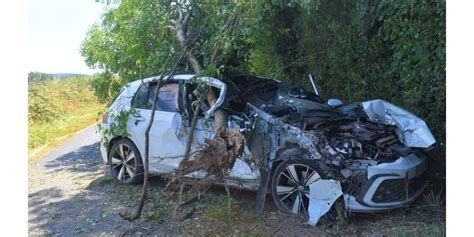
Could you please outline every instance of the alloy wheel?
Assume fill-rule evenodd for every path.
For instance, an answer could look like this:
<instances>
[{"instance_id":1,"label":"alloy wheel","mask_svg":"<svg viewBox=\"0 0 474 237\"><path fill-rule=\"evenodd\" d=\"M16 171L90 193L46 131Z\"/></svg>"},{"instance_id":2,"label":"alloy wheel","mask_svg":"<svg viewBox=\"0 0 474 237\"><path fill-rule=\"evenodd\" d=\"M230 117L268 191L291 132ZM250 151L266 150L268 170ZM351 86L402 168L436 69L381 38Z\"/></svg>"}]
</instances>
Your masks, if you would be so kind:
<instances>
[{"instance_id":1,"label":"alloy wheel","mask_svg":"<svg viewBox=\"0 0 474 237\"><path fill-rule=\"evenodd\" d=\"M114 147L112 151L111 158L111 164L113 176L121 182L126 182L133 178L136 174L137 166L136 157L130 146L122 143Z\"/></svg>"},{"instance_id":2,"label":"alloy wheel","mask_svg":"<svg viewBox=\"0 0 474 237\"><path fill-rule=\"evenodd\" d=\"M288 164L285 168L280 171L277 177L276 184L276 200L288 212L295 214L303 214L307 215L307 208L309 204L310 191L309 186L313 183L321 178L317 171L309 166L304 164Z\"/></svg>"}]
</instances>

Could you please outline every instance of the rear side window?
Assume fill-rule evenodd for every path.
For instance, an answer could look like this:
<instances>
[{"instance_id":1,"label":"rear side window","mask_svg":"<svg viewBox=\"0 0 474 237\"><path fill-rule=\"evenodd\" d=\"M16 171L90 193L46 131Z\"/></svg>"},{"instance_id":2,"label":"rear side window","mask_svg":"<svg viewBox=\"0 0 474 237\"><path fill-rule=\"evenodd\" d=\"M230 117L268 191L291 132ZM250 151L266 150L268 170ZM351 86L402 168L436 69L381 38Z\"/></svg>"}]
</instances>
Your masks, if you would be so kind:
<instances>
[{"instance_id":1,"label":"rear side window","mask_svg":"<svg viewBox=\"0 0 474 237\"><path fill-rule=\"evenodd\" d=\"M178 104L179 90L179 83L174 83L172 84L166 84L161 86L159 93L158 99L156 105L156 111L176 112L180 111L179 110ZM151 85L147 83L141 86L137 92L134 99L132 103L133 107L137 108L146 109L151 109L154 96L154 92L156 88L156 84L151 84Z\"/></svg>"},{"instance_id":2,"label":"rear side window","mask_svg":"<svg viewBox=\"0 0 474 237\"><path fill-rule=\"evenodd\" d=\"M146 109L147 107L148 90L148 84L142 84L136 93L135 96L132 101L132 107L137 108Z\"/></svg>"}]
</instances>

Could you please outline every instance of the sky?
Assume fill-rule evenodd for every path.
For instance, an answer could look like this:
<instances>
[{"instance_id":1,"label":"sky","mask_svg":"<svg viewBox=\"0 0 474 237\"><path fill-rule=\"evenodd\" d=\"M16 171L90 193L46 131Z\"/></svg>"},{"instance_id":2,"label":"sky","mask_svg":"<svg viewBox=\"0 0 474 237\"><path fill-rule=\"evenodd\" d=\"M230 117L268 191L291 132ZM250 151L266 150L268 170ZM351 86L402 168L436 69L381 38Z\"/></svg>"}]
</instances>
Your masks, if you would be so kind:
<instances>
[{"instance_id":1,"label":"sky","mask_svg":"<svg viewBox=\"0 0 474 237\"><path fill-rule=\"evenodd\" d=\"M49 73L75 73L92 74L97 71L92 70L87 67L79 51L80 45L84 39L89 28L95 23L99 23L105 6L92 0L28 0L27 40L28 46L27 57L28 55L28 70Z\"/></svg>"}]
</instances>

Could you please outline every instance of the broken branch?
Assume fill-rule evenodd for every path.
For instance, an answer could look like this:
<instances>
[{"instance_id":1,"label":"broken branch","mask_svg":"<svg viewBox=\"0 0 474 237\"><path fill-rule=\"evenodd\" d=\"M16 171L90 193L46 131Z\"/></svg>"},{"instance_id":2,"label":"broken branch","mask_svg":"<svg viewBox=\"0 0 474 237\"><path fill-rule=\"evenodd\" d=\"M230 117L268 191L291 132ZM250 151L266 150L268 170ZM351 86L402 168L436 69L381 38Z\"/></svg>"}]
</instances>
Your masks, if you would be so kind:
<instances>
[{"instance_id":1,"label":"broken branch","mask_svg":"<svg viewBox=\"0 0 474 237\"><path fill-rule=\"evenodd\" d=\"M145 137L145 143L144 176L143 191L136 211L133 215L129 215L120 213L121 217L129 221L136 220L141 214L142 210L144 206L148 191L149 185L149 134L154 121L154 117L156 109L156 103L158 99L159 90L161 86L162 81L167 74L163 72L158 80L153 100L151 115L150 119L146 128ZM177 66L182 59L187 49L188 48L183 48L182 52L175 62L167 78L172 78L176 70ZM167 63L164 66L165 69L167 67Z\"/></svg>"}]
</instances>

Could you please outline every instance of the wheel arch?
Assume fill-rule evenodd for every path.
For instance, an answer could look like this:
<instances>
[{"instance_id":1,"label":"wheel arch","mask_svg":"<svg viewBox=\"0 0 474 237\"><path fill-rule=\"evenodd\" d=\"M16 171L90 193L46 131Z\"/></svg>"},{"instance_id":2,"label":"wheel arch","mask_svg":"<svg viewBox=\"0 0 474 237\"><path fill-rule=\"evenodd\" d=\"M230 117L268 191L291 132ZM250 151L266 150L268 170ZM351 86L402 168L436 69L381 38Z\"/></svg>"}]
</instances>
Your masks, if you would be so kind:
<instances>
[{"instance_id":1,"label":"wheel arch","mask_svg":"<svg viewBox=\"0 0 474 237\"><path fill-rule=\"evenodd\" d=\"M272 160L272 167L270 175L272 177L275 170L278 165L283 162L300 162L305 164L309 164L320 168L318 169L324 173L320 174L326 177L330 169L321 159L316 159L312 158L310 152L297 143L291 142L287 142L278 149L276 153L276 158Z\"/></svg>"},{"instance_id":2,"label":"wheel arch","mask_svg":"<svg viewBox=\"0 0 474 237\"><path fill-rule=\"evenodd\" d=\"M142 158L141 154L140 149L137 145L131 138L124 136L115 136L117 137L113 137L109 142L107 148L107 157L108 157L111 149L116 142L122 139L124 139L128 140L136 146L139 153ZM107 160L107 166L108 164L108 159Z\"/></svg>"}]
</instances>

